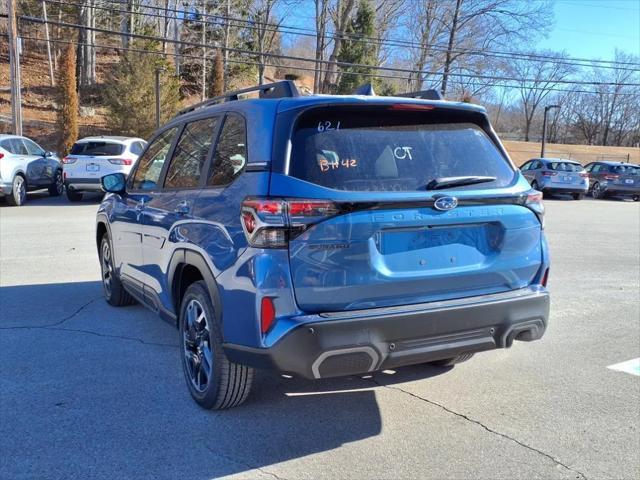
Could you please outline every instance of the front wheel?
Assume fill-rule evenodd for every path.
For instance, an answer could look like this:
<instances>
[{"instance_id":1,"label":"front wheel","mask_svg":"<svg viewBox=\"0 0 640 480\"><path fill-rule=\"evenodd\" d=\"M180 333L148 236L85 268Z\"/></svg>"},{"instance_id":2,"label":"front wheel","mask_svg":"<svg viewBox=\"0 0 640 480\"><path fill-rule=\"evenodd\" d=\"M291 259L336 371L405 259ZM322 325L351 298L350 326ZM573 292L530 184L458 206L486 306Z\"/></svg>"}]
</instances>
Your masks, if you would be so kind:
<instances>
[{"instance_id":1,"label":"front wheel","mask_svg":"<svg viewBox=\"0 0 640 480\"><path fill-rule=\"evenodd\" d=\"M131 305L135 303L134 299L124 288L115 270L112 247L107 234L102 237L99 255L103 287L105 299L110 305L117 306L122 306Z\"/></svg>"},{"instance_id":2,"label":"front wheel","mask_svg":"<svg viewBox=\"0 0 640 480\"><path fill-rule=\"evenodd\" d=\"M188 387L192 397L202 408L218 410L237 406L245 401L251 388L254 372L252 368L231 362L227 358L222 349L222 337L219 325L216 319L214 309L205 281L196 281L189 286L182 300L179 318L179 337L183 370Z\"/></svg>"},{"instance_id":3,"label":"front wheel","mask_svg":"<svg viewBox=\"0 0 640 480\"><path fill-rule=\"evenodd\" d=\"M53 183L49 186L48 191L50 196L54 196L55 197L59 196L63 193L64 189L63 175L61 170L57 170L55 174Z\"/></svg>"},{"instance_id":4,"label":"front wheel","mask_svg":"<svg viewBox=\"0 0 640 480\"><path fill-rule=\"evenodd\" d=\"M431 365L441 367L446 367L453 366L456 364L466 361L470 359L474 356L474 353L464 353L452 358L445 359L431 362L428 363Z\"/></svg>"},{"instance_id":5,"label":"front wheel","mask_svg":"<svg viewBox=\"0 0 640 480\"><path fill-rule=\"evenodd\" d=\"M26 182L24 178L20 175L16 175L12 183L12 190L11 194L7 196L7 203L12 206L22 206L26 201Z\"/></svg>"}]
</instances>

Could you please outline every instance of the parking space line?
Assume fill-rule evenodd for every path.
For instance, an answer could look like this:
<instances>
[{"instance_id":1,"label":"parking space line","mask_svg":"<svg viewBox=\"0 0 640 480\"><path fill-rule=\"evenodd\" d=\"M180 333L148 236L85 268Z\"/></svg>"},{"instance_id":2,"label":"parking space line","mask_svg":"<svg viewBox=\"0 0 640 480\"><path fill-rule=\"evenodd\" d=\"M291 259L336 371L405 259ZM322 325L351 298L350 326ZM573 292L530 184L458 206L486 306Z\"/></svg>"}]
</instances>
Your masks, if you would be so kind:
<instances>
[{"instance_id":1,"label":"parking space line","mask_svg":"<svg viewBox=\"0 0 640 480\"><path fill-rule=\"evenodd\" d=\"M634 359L612 365L608 366L609 369L623 372L638 376L640 376L640 357Z\"/></svg>"}]
</instances>

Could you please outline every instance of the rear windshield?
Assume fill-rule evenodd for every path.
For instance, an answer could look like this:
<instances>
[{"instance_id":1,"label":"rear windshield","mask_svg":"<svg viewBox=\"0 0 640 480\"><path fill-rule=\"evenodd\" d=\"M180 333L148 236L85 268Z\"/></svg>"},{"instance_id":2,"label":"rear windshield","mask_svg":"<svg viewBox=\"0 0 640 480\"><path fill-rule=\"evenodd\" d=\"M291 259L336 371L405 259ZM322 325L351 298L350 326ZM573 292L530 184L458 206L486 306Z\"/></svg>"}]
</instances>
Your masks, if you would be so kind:
<instances>
[{"instance_id":1,"label":"rear windshield","mask_svg":"<svg viewBox=\"0 0 640 480\"><path fill-rule=\"evenodd\" d=\"M618 166L611 166L610 169L611 172L614 173L626 175L640 175L640 167L629 165L620 165Z\"/></svg>"},{"instance_id":2,"label":"rear windshield","mask_svg":"<svg viewBox=\"0 0 640 480\"><path fill-rule=\"evenodd\" d=\"M568 162L552 162L547 166L551 170L563 171L568 172L579 172L583 170L583 168L581 165Z\"/></svg>"},{"instance_id":3,"label":"rear windshield","mask_svg":"<svg viewBox=\"0 0 640 480\"><path fill-rule=\"evenodd\" d=\"M359 191L408 191L425 190L427 185L435 178L465 176L483 176L496 177L495 181L460 188L495 188L509 185L514 177L514 171L495 145L477 124L446 121L434 111L412 112L382 111L360 112L347 112L325 109L318 112L312 111L301 118L294 133L289 175L332 189Z\"/></svg>"},{"instance_id":4,"label":"rear windshield","mask_svg":"<svg viewBox=\"0 0 640 480\"><path fill-rule=\"evenodd\" d=\"M98 141L93 141L74 144L71 150L71 154L76 155L106 156L110 156L119 155L123 153L125 146L121 144Z\"/></svg>"}]
</instances>

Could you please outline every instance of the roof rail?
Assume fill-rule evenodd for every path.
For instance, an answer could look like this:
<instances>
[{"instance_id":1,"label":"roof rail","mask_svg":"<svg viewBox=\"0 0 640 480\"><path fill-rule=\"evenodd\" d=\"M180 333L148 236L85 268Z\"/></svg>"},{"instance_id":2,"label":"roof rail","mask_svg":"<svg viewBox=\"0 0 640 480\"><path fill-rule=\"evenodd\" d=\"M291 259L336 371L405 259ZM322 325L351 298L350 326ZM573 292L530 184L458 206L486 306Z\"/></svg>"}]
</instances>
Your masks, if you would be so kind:
<instances>
[{"instance_id":1,"label":"roof rail","mask_svg":"<svg viewBox=\"0 0 640 480\"><path fill-rule=\"evenodd\" d=\"M247 88L230 92L224 94L204 101L188 107L178 112L178 116L195 110L209 106L232 101L240 100L242 95L258 92L258 98L263 99L271 99L297 97L300 94L294 82L290 80L281 81Z\"/></svg>"},{"instance_id":2,"label":"roof rail","mask_svg":"<svg viewBox=\"0 0 640 480\"><path fill-rule=\"evenodd\" d=\"M430 100L445 100L440 91L433 89L428 89L430 90L419 91L407 93L398 94L394 96L401 97L414 98Z\"/></svg>"}]
</instances>

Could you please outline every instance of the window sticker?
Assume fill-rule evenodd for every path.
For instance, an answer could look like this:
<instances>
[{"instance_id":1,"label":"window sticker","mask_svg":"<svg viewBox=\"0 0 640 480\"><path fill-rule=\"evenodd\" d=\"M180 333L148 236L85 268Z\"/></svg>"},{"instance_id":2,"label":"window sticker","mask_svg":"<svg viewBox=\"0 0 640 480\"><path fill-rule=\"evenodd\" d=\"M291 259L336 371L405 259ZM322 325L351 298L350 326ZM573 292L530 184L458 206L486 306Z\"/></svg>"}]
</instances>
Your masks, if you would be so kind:
<instances>
[{"instance_id":1,"label":"window sticker","mask_svg":"<svg viewBox=\"0 0 640 480\"><path fill-rule=\"evenodd\" d=\"M334 124L330 121L320 121L318 124L317 131L320 132L331 131L340 129L340 124L341 122L339 121Z\"/></svg>"},{"instance_id":2,"label":"window sticker","mask_svg":"<svg viewBox=\"0 0 640 480\"><path fill-rule=\"evenodd\" d=\"M402 160L407 158L412 161L412 154L411 152L413 147L406 146L402 146L400 147L396 147L393 152L396 159Z\"/></svg>"}]
</instances>

